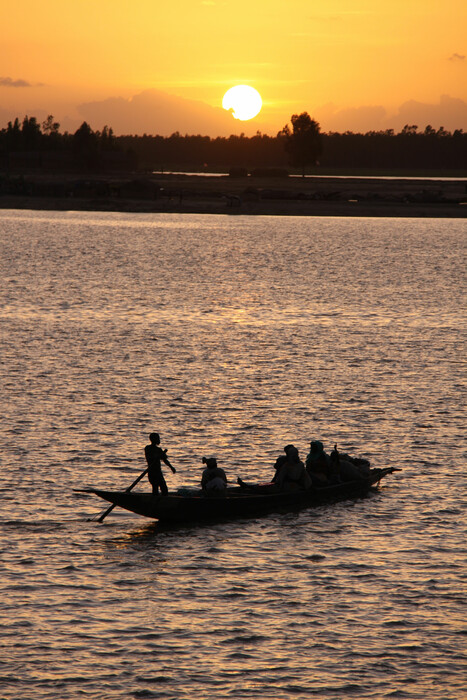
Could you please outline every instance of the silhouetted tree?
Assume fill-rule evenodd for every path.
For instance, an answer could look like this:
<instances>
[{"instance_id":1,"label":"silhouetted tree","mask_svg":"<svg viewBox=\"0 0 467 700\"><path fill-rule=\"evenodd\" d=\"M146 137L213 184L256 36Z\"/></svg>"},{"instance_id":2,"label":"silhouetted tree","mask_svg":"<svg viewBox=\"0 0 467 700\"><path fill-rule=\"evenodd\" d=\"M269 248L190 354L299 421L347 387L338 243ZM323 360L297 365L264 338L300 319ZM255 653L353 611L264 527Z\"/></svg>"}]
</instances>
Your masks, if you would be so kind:
<instances>
[{"instance_id":1,"label":"silhouetted tree","mask_svg":"<svg viewBox=\"0 0 467 700\"><path fill-rule=\"evenodd\" d=\"M35 117L31 117L25 116L23 120L21 132L22 132L22 145L25 150L35 150L40 144L41 134L40 127Z\"/></svg>"},{"instance_id":2,"label":"silhouetted tree","mask_svg":"<svg viewBox=\"0 0 467 700\"><path fill-rule=\"evenodd\" d=\"M19 150L21 143L21 130L19 120L17 117L12 124L12 121L8 122L7 128L5 134L5 146L8 151Z\"/></svg>"},{"instance_id":3,"label":"silhouetted tree","mask_svg":"<svg viewBox=\"0 0 467 700\"><path fill-rule=\"evenodd\" d=\"M300 167L315 163L319 156L322 167L351 170L433 170L450 169L465 172L467 157L467 133L457 128L452 134L441 127L436 129L429 125L419 131L416 125L407 125L396 135L392 129L364 133L338 132L320 133L319 125L305 112L291 118L291 126L287 125L277 136L268 136L258 132L250 138L244 134L212 138L208 136L174 133L169 137L153 135L115 137L111 128L104 125L102 132L94 132L85 121L74 134L60 133L58 124L50 114L40 127L36 118L27 116L21 121L17 118L5 128L0 128L0 168L28 167L32 168L57 166L60 162L69 167L111 169L173 170L178 169L188 170L241 168L244 172L283 172L288 160ZM61 157L50 157L49 151L61 151Z\"/></svg>"},{"instance_id":4,"label":"silhouetted tree","mask_svg":"<svg viewBox=\"0 0 467 700\"><path fill-rule=\"evenodd\" d=\"M445 127L441 125L436 134L437 136L443 138L451 135L450 132L443 128Z\"/></svg>"},{"instance_id":5,"label":"silhouetted tree","mask_svg":"<svg viewBox=\"0 0 467 700\"><path fill-rule=\"evenodd\" d=\"M87 122L83 122L77 131L73 134L73 150L77 159L84 165L87 167L92 167L96 164L98 148L97 149L98 138L97 134L93 131Z\"/></svg>"},{"instance_id":6,"label":"silhouetted tree","mask_svg":"<svg viewBox=\"0 0 467 700\"><path fill-rule=\"evenodd\" d=\"M53 115L48 115L47 119L42 122L42 133L46 135L58 134L60 126L59 122L54 122L54 119Z\"/></svg>"},{"instance_id":7,"label":"silhouetted tree","mask_svg":"<svg viewBox=\"0 0 467 700\"><path fill-rule=\"evenodd\" d=\"M306 166L317 164L319 158L322 152L322 141L319 123L310 117L306 111L298 115L296 114L291 116L292 132L287 124L280 133L279 131L278 138L285 138L285 147L292 165L302 168L303 175Z\"/></svg>"},{"instance_id":8,"label":"silhouetted tree","mask_svg":"<svg viewBox=\"0 0 467 700\"><path fill-rule=\"evenodd\" d=\"M401 132L401 135L416 135L417 133L418 126L416 125L410 125L406 124L403 128Z\"/></svg>"},{"instance_id":9,"label":"silhouetted tree","mask_svg":"<svg viewBox=\"0 0 467 700\"><path fill-rule=\"evenodd\" d=\"M101 134L99 134L100 148L104 151L108 151L115 150L116 144L116 140L112 128L105 125L103 129Z\"/></svg>"},{"instance_id":10,"label":"silhouetted tree","mask_svg":"<svg viewBox=\"0 0 467 700\"><path fill-rule=\"evenodd\" d=\"M54 120L53 115L48 115L47 119L42 122L42 136L41 140L44 148L44 150L59 150L63 141L59 133L60 124Z\"/></svg>"}]
</instances>

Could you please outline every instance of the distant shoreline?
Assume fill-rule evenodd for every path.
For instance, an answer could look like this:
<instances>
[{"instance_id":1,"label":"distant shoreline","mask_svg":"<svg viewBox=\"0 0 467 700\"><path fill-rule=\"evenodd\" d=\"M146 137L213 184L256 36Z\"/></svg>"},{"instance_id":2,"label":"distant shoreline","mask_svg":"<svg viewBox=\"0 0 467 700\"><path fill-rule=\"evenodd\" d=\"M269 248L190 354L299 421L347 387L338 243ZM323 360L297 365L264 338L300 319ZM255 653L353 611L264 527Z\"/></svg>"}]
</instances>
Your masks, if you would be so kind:
<instances>
[{"instance_id":1,"label":"distant shoreline","mask_svg":"<svg viewBox=\"0 0 467 700\"><path fill-rule=\"evenodd\" d=\"M51 211L85 211L151 213L298 216L456 218L467 218L467 184L465 179L432 179L376 176L372 177L317 176L309 178L232 178L225 175L206 177L202 175L125 173L119 176L45 175L32 175L18 178L18 192L0 192L0 209Z\"/></svg>"},{"instance_id":2,"label":"distant shoreline","mask_svg":"<svg viewBox=\"0 0 467 700\"><path fill-rule=\"evenodd\" d=\"M416 205L372 204L350 203L316 204L307 206L302 203L298 204L248 204L237 207L229 207L225 204L217 204L210 202L189 203L181 205L169 204L157 206L150 206L145 202L132 201L116 203L97 202L93 200L82 200L66 201L49 199L0 197L0 210L61 211L78 211L103 212L197 214L277 216L354 217L423 218L467 218L467 206L453 205Z\"/></svg>"}]
</instances>

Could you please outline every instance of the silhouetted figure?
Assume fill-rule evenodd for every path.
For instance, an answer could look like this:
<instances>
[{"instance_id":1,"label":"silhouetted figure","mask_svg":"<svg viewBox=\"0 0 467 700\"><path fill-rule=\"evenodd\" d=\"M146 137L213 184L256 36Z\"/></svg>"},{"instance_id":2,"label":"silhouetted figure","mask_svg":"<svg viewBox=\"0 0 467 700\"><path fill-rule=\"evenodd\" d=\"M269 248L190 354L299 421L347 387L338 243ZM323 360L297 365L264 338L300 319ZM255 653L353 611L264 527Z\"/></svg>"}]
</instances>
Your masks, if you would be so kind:
<instances>
[{"instance_id":1,"label":"silhouetted figure","mask_svg":"<svg viewBox=\"0 0 467 700\"><path fill-rule=\"evenodd\" d=\"M309 489L312 485L311 479L299 457L298 449L293 445L288 445L283 449L286 453L286 459L281 465L276 474L276 478L275 482L280 489L285 490Z\"/></svg>"},{"instance_id":2,"label":"silhouetted figure","mask_svg":"<svg viewBox=\"0 0 467 700\"><path fill-rule=\"evenodd\" d=\"M337 469L340 482L341 481L352 481L364 479L368 477L370 468L368 460L358 458L354 458L347 454L342 454L337 450L337 446L335 444L333 452L331 452L330 458L333 469Z\"/></svg>"},{"instance_id":3,"label":"silhouetted figure","mask_svg":"<svg viewBox=\"0 0 467 700\"><path fill-rule=\"evenodd\" d=\"M310 441L310 450L305 462L307 471L311 478L314 486L318 486L329 485L330 469L329 459L324 449L322 442L316 440Z\"/></svg>"},{"instance_id":4,"label":"silhouetted figure","mask_svg":"<svg viewBox=\"0 0 467 700\"><path fill-rule=\"evenodd\" d=\"M145 455L148 466L148 478L152 486L154 496L159 494L159 487L162 495L168 495L168 488L162 473L161 464L161 459L171 470L175 475L176 469L171 465L167 457L167 450L160 448L160 436L156 433L149 434L150 444L145 447Z\"/></svg>"},{"instance_id":5,"label":"silhouetted figure","mask_svg":"<svg viewBox=\"0 0 467 700\"><path fill-rule=\"evenodd\" d=\"M340 454L337 448L337 444L335 444L333 450L330 454L329 459L329 480L333 483L337 483L341 480L340 477L341 468L340 467Z\"/></svg>"},{"instance_id":6,"label":"silhouetted figure","mask_svg":"<svg viewBox=\"0 0 467 700\"><path fill-rule=\"evenodd\" d=\"M224 470L217 466L217 461L214 457L209 458L203 457L202 462L207 465L202 474L201 486L203 490L213 494L219 495L226 491L227 480Z\"/></svg>"},{"instance_id":7,"label":"silhouetted figure","mask_svg":"<svg viewBox=\"0 0 467 700\"><path fill-rule=\"evenodd\" d=\"M272 479L272 483L276 483L278 475L282 466L286 463L287 459L287 452L290 448L295 447L291 444L287 444L283 449L285 454L279 456L276 460L274 465L275 473Z\"/></svg>"}]
</instances>

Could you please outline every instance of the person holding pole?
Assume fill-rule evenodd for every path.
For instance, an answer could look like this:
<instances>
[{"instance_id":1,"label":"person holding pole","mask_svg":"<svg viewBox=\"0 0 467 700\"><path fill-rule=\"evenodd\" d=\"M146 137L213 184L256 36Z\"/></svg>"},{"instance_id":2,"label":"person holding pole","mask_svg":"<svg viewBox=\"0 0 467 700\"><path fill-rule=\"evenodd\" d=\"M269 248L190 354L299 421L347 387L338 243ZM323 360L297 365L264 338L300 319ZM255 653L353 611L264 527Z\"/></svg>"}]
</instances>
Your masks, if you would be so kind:
<instances>
[{"instance_id":1,"label":"person holding pole","mask_svg":"<svg viewBox=\"0 0 467 700\"><path fill-rule=\"evenodd\" d=\"M158 433L149 434L150 444L145 447L145 455L148 466L148 478L152 486L153 491L153 495L158 495L160 489L162 495L168 495L168 488L161 469L161 459L171 470L175 475L176 469L171 465L167 457L167 450L160 447L160 437Z\"/></svg>"}]
</instances>

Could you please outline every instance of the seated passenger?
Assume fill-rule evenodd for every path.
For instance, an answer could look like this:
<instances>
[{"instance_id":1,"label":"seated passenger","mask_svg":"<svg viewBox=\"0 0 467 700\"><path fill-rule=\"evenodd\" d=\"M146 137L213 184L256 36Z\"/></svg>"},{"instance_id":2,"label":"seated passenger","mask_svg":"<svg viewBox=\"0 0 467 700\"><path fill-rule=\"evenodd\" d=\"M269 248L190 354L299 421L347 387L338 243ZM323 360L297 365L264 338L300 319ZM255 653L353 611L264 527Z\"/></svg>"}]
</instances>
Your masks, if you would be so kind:
<instances>
[{"instance_id":1,"label":"seated passenger","mask_svg":"<svg viewBox=\"0 0 467 700\"><path fill-rule=\"evenodd\" d=\"M306 459L306 469L311 478L312 482L314 486L324 486L330 484L330 466L329 459L324 450L322 442L315 440L310 442L310 451Z\"/></svg>"},{"instance_id":2,"label":"seated passenger","mask_svg":"<svg viewBox=\"0 0 467 700\"><path fill-rule=\"evenodd\" d=\"M345 460L349 462L357 468L363 476L368 477L370 474L370 463L367 459L355 457L349 455L344 453L345 454L340 454L340 460Z\"/></svg>"},{"instance_id":3,"label":"seated passenger","mask_svg":"<svg viewBox=\"0 0 467 700\"><path fill-rule=\"evenodd\" d=\"M336 444L330 456L331 467L331 471L338 474L339 480L344 482L357 480L366 478L368 475L362 467L362 469L350 460L346 454L342 455L338 452Z\"/></svg>"},{"instance_id":4,"label":"seated passenger","mask_svg":"<svg viewBox=\"0 0 467 700\"><path fill-rule=\"evenodd\" d=\"M284 449L286 453L286 458L280 466L276 475L276 483L278 487L284 490L296 490L301 489L306 490L312 487L312 483L310 477L306 470L302 461L300 460L298 451L296 447L292 445L287 445Z\"/></svg>"},{"instance_id":5,"label":"seated passenger","mask_svg":"<svg viewBox=\"0 0 467 700\"><path fill-rule=\"evenodd\" d=\"M201 486L203 490L213 494L220 495L225 491L227 483L227 478L224 470L217 466L217 461L214 457L208 458L203 457L202 463L207 465L202 474Z\"/></svg>"},{"instance_id":6,"label":"seated passenger","mask_svg":"<svg viewBox=\"0 0 467 700\"><path fill-rule=\"evenodd\" d=\"M274 465L275 473L272 479L272 483L276 483L278 475L282 466L286 463L287 459L287 453L289 449L294 447L293 445L289 444L283 448L285 454L279 456L276 460Z\"/></svg>"}]
</instances>

